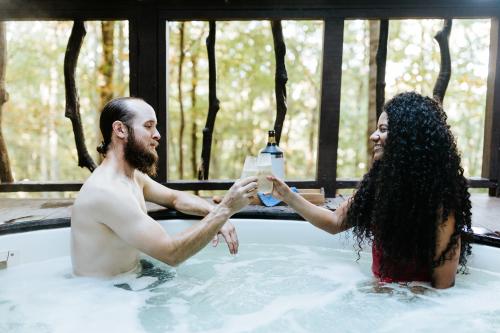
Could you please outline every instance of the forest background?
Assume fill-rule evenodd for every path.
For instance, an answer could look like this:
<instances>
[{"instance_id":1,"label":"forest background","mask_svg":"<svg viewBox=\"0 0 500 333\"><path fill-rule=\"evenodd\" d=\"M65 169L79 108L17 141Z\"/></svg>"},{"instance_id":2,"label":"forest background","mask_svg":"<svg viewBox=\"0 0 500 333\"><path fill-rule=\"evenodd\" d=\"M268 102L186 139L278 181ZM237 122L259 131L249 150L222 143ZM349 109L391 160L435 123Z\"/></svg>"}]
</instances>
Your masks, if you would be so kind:
<instances>
[{"instance_id":1,"label":"forest background","mask_svg":"<svg viewBox=\"0 0 500 333\"><path fill-rule=\"evenodd\" d=\"M90 171L78 167L76 149L70 120L65 117L63 62L72 22L6 22L5 26L7 58L5 85L10 99L4 104L0 119L15 181L84 181ZM270 21L217 22L216 60L217 64L217 93L220 103L213 137L210 179L234 179L239 177L245 156L257 154L267 143L267 131L273 127L276 111L274 88L275 62ZM208 64L205 40L208 34L208 22L168 22L168 157L168 179L195 179L200 161L202 132L208 109ZM323 25L322 21L282 21L286 48L288 109L280 146L285 151L287 179L311 179L315 177L318 133ZM444 102L444 107L459 147L466 176L480 176L481 172L488 63L490 20L454 20L450 38L452 74ZM370 166L371 152L368 136L375 127L374 79L375 69L374 61L378 36L378 21L347 20L344 29L340 126L338 156L338 177L361 177ZM95 148L101 140L98 127L98 117L104 103L112 98L129 95L128 26L126 21L102 22L86 22L87 32L78 62L77 74L82 120L88 149L95 160L99 160ZM442 28L443 20L390 20L386 78L386 100L400 92L413 90L430 96L439 71L440 59L439 47L433 36ZM9 193L1 196L28 196L26 193Z\"/></svg>"}]
</instances>

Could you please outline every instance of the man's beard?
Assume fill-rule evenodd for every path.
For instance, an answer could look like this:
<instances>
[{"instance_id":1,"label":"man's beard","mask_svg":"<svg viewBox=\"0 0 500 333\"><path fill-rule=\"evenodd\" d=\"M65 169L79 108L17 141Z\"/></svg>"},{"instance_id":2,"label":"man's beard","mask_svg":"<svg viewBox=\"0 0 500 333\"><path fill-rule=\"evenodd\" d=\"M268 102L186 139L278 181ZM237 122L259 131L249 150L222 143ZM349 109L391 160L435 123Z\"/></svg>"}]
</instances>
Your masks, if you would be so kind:
<instances>
[{"instance_id":1,"label":"man's beard","mask_svg":"<svg viewBox=\"0 0 500 333\"><path fill-rule=\"evenodd\" d=\"M148 175L153 177L156 176L157 170L158 156L156 151L151 152L144 147L140 145L136 139L132 128L129 127L129 134L127 142L125 148L125 159L131 166Z\"/></svg>"}]
</instances>

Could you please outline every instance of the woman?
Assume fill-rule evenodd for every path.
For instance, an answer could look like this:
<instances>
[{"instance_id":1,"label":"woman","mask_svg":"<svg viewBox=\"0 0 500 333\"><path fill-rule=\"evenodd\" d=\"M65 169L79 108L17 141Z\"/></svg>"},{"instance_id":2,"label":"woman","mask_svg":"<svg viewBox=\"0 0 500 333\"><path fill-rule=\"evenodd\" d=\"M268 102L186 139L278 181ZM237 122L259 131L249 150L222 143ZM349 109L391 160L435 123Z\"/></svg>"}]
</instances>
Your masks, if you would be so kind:
<instances>
[{"instance_id":1,"label":"woman","mask_svg":"<svg viewBox=\"0 0 500 333\"><path fill-rule=\"evenodd\" d=\"M369 241L372 245L372 271L382 282L428 281L436 288L453 287L458 266L464 269L471 248L467 241L461 238L461 231L471 229L471 206L465 178L454 138L446 121L446 114L436 101L413 92L398 94L384 106L384 112L380 115L376 131L369 137L374 144L373 155L374 162L369 172L365 175L353 197L346 201L334 212L311 204L296 194L282 181L274 177L269 177L274 183L273 195L285 202L315 226L333 234L352 228L360 250L362 242Z\"/></svg>"}]
</instances>

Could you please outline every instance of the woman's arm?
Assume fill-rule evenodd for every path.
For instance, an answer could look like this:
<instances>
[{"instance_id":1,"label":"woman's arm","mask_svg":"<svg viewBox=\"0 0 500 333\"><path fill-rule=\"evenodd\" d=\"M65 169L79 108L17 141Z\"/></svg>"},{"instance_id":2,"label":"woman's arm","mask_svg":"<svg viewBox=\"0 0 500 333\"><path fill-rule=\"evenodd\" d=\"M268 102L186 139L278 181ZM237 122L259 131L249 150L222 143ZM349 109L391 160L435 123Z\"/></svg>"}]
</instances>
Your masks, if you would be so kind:
<instances>
[{"instance_id":1,"label":"woman's arm","mask_svg":"<svg viewBox=\"0 0 500 333\"><path fill-rule=\"evenodd\" d=\"M286 203L305 219L315 226L332 234L338 233L347 229L344 223L348 208L350 204L350 199L344 202L333 212L325 208L314 205L303 198L298 194L293 192L284 182L277 178L272 176L267 177L273 181L273 190L272 195Z\"/></svg>"},{"instance_id":2,"label":"woman's arm","mask_svg":"<svg viewBox=\"0 0 500 333\"><path fill-rule=\"evenodd\" d=\"M432 276L432 287L439 289L443 289L453 287L455 282L455 278L458 267L460 255L461 244L460 237L455 247L455 248L449 251L446 255L445 261L439 266L434 268ZM436 241L436 254L434 260L437 261L446 249L450 241L455 229L455 216L453 212L450 212L445 222L438 226Z\"/></svg>"}]
</instances>

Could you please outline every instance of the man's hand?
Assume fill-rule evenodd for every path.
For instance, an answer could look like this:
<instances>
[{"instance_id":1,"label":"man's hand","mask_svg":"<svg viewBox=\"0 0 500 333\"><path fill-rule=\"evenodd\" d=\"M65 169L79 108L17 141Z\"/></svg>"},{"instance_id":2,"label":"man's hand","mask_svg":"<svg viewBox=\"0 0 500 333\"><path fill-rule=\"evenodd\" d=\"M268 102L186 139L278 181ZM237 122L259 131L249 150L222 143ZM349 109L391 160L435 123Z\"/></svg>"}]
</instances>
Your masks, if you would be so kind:
<instances>
[{"instance_id":1,"label":"man's hand","mask_svg":"<svg viewBox=\"0 0 500 333\"><path fill-rule=\"evenodd\" d=\"M237 212L250 203L250 199L257 194L257 177L249 177L235 182L222 199L214 197L214 202L220 202L220 205L229 209L231 215ZM231 254L236 254L238 251L239 244L237 235L234 226L228 221L223 225L219 231L214 237L212 241L212 246L217 246L219 241L219 235L223 236L227 244Z\"/></svg>"},{"instance_id":2,"label":"man's hand","mask_svg":"<svg viewBox=\"0 0 500 333\"><path fill-rule=\"evenodd\" d=\"M246 206L250 203L250 199L257 194L257 177L249 177L244 179L236 181L233 185L228 191L222 200L220 205L225 207L229 209L230 215L232 215L240 210Z\"/></svg>"},{"instance_id":3,"label":"man's hand","mask_svg":"<svg viewBox=\"0 0 500 333\"><path fill-rule=\"evenodd\" d=\"M219 241L219 235L223 236L228 246L230 254L237 254L239 245L238 239L235 227L229 221L224 224L220 230L217 235L215 235L213 241L212 239L212 244L214 247L218 245Z\"/></svg>"}]
</instances>

